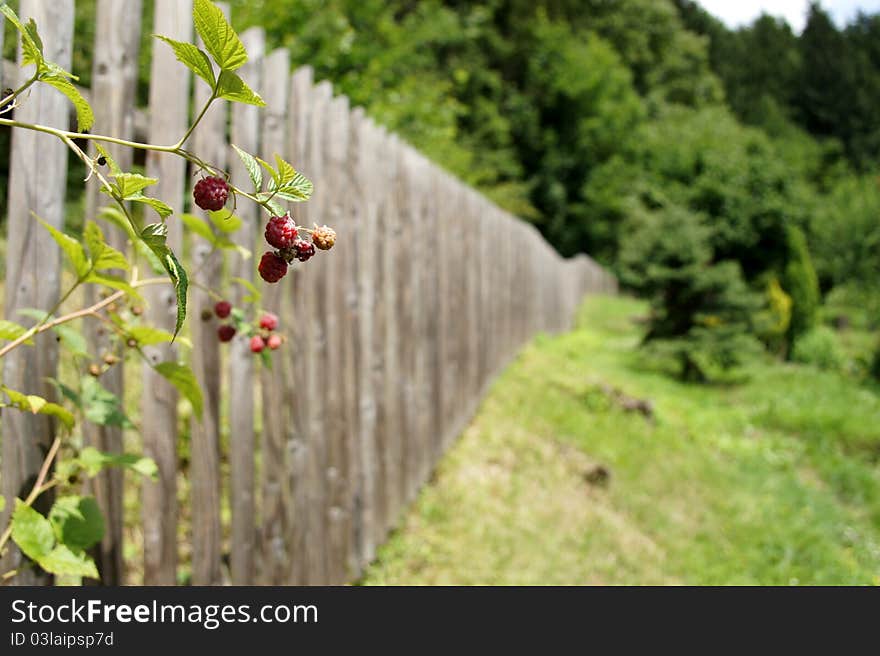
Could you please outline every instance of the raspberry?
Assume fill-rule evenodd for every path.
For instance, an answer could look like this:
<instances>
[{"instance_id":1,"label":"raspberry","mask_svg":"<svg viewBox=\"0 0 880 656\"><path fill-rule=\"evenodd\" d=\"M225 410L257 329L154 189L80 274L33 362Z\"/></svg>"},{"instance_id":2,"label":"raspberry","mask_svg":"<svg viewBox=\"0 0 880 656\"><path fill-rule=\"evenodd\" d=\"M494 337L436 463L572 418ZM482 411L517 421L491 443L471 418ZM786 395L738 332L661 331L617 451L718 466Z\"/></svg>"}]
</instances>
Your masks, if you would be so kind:
<instances>
[{"instance_id":1,"label":"raspberry","mask_svg":"<svg viewBox=\"0 0 880 656\"><path fill-rule=\"evenodd\" d=\"M225 319L230 315L232 307L228 301L223 300L216 303L214 309L215 313L218 318Z\"/></svg>"},{"instance_id":2,"label":"raspberry","mask_svg":"<svg viewBox=\"0 0 880 656\"><path fill-rule=\"evenodd\" d=\"M277 327L279 321L277 316L271 313L265 313L260 317L259 324L260 328L266 330L270 331L274 331Z\"/></svg>"},{"instance_id":3,"label":"raspberry","mask_svg":"<svg viewBox=\"0 0 880 656\"><path fill-rule=\"evenodd\" d=\"M236 333L235 327L231 325L220 325L217 331L219 340L222 342L230 342Z\"/></svg>"},{"instance_id":4,"label":"raspberry","mask_svg":"<svg viewBox=\"0 0 880 656\"><path fill-rule=\"evenodd\" d=\"M277 334L272 334L274 335L270 335L267 341L267 345L269 349L274 350L278 349L282 344L283 340L281 336Z\"/></svg>"},{"instance_id":5,"label":"raspberry","mask_svg":"<svg viewBox=\"0 0 880 656\"><path fill-rule=\"evenodd\" d=\"M280 249L285 249L291 247L298 235L298 233L295 222L289 215L281 216L273 216L267 224L265 231L265 238L268 243L275 248Z\"/></svg>"},{"instance_id":6,"label":"raspberry","mask_svg":"<svg viewBox=\"0 0 880 656\"><path fill-rule=\"evenodd\" d=\"M287 262L281 257L273 252L265 252L262 257L258 269L261 276L266 282L273 283L277 282L286 274L288 266Z\"/></svg>"},{"instance_id":7,"label":"raspberry","mask_svg":"<svg viewBox=\"0 0 880 656\"><path fill-rule=\"evenodd\" d=\"M195 202L201 209L215 211L222 209L227 201L229 188L227 183L223 178L215 177L207 177L198 181L195 185L193 190L193 194Z\"/></svg>"},{"instance_id":8,"label":"raspberry","mask_svg":"<svg viewBox=\"0 0 880 656\"><path fill-rule=\"evenodd\" d=\"M94 377L98 377L101 375L102 371L101 367L97 363L93 363L89 365L88 371L90 375Z\"/></svg>"},{"instance_id":9,"label":"raspberry","mask_svg":"<svg viewBox=\"0 0 880 656\"><path fill-rule=\"evenodd\" d=\"M296 252L296 256L299 261L304 262L311 258L316 253L314 244L302 239L298 239L294 242L293 247Z\"/></svg>"},{"instance_id":10,"label":"raspberry","mask_svg":"<svg viewBox=\"0 0 880 656\"><path fill-rule=\"evenodd\" d=\"M329 250L334 246L336 238L336 234L334 230L326 225L322 226L315 225L312 235L312 242L318 249L325 250Z\"/></svg>"},{"instance_id":11,"label":"raspberry","mask_svg":"<svg viewBox=\"0 0 880 656\"><path fill-rule=\"evenodd\" d=\"M262 337L258 335L256 335L251 338L250 343L250 350L254 353L259 353L264 350L266 345Z\"/></svg>"}]
</instances>

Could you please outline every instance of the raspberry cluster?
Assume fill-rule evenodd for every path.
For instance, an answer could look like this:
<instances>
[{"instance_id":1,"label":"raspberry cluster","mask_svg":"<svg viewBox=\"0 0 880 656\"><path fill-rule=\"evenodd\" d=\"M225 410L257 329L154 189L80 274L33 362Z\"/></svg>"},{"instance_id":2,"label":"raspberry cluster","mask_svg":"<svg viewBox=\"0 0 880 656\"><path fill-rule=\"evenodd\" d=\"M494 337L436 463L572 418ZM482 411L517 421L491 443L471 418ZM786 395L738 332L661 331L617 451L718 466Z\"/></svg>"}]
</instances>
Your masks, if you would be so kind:
<instances>
[{"instance_id":1,"label":"raspberry cluster","mask_svg":"<svg viewBox=\"0 0 880 656\"><path fill-rule=\"evenodd\" d=\"M288 267L295 260L305 262L315 255L316 249L329 250L335 244L336 232L328 226L315 226L313 230L305 230L311 233L311 241L299 236L300 228L289 214L281 216L272 216L267 224L264 235L267 243L276 250L264 253L258 267L259 274L266 282L273 283L278 281L287 274Z\"/></svg>"},{"instance_id":2,"label":"raspberry cluster","mask_svg":"<svg viewBox=\"0 0 880 656\"><path fill-rule=\"evenodd\" d=\"M225 323L219 326L217 330L219 342L230 342L240 330L245 337L250 336L249 347L254 354L259 354L267 348L271 350L276 350L286 341L283 336L275 332L280 324L278 316L267 311L261 315L256 325L248 323L244 320L241 311L233 314L231 303L225 300L221 300L215 304L213 313L220 319L225 319L232 316L232 323ZM202 318L210 319L210 315Z\"/></svg>"},{"instance_id":3,"label":"raspberry cluster","mask_svg":"<svg viewBox=\"0 0 880 656\"><path fill-rule=\"evenodd\" d=\"M262 332L251 337L250 344L250 350L255 354L260 353L266 348L272 350L276 350L283 344L284 338L280 335L273 332L277 329L279 320L277 316L271 313L264 313L259 320L259 327Z\"/></svg>"}]
</instances>

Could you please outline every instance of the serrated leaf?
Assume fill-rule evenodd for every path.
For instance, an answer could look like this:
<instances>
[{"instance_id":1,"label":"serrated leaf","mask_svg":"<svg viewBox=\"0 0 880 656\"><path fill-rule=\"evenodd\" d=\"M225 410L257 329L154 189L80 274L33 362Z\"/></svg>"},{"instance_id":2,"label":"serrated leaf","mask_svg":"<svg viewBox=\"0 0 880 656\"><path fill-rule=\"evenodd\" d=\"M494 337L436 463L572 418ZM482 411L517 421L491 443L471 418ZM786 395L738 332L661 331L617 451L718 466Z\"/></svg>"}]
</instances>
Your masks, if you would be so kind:
<instances>
[{"instance_id":1,"label":"serrated leaf","mask_svg":"<svg viewBox=\"0 0 880 656\"><path fill-rule=\"evenodd\" d=\"M65 575L100 579L94 560L83 551L71 549L65 545L57 545L50 553L36 560L45 571L58 575Z\"/></svg>"},{"instance_id":2,"label":"serrated leaf","mask_svg":"<svg viewBox=\"0 0 880 656\"><path fill-rule=\"evenodd\" d=\"M97 142L94 142L94 146L101 156L103 156L110 171L113 176L117 176L123 173L121 169L103 145Z\"/></svg>"},{"instance_id":3,"label":"serrated leaf","mask_svg":"<svg viewBox=\"0 0 880 656\"><path fill-rule=\"evenodd\" d=\"M286 213L286 211L278 202L271 198L268 197L263 200L269 207L274 216L278 216L282 215Z\"/></svg>"},{"instance_id":4,"label":"serrated leaf","mask_svg":"<svg viewBox=\"0 0 880 656\"><path fill-rule=\"evenodd\" d=\"M61 232L34 214L33 216L42 224L65 253L72 264L77 277L81 279L87 275L91 269L90 263L81 244L75 239Z\"/></svg>"},{"instance_id":5,"label":"serrated leaf","mask_svg":"<svg viewBox=\"0 0 880 656\"><path fill-rule=\"evenodd\" d=\"M131 298L142 302L143 298L137 289L133 288L128 281L120 277L105 273L93 272L83 279L83 283L100 285L125 292Z\"/></svg>"},{"instance_id":6,"label":"serrated leaf","mask_svg":"<svg viewBox=\"0 0 880 656\"><path fill-rule=\"evenodd\" d=\"M233 144L232 146L242 161L251 179L255 192L259 192L262 187L262 171L256 159L250 154Z\"/></svg>"},{"instance_id":7,"label":"serrated leaf","mask_svg":"<svg viewBox=\"0 0 880 656\"><path fill-rule=\"evenodd\" d=\"M213 89L216 82L213 69L208 55L193 44L177 41L161 35L152 35L170 45L177 59L202 79Z\"/></svg>"},{"instance_id":8,"label":"serrated leaf","mask_svg":"<svg viewBox=\"0 0 880 656\"><path fill-rule=\"evenodd\" d=\"M208 0L195 0L193 7L193 16L195 27L204 44L206 49L220 68L226 71L235 70L247 62L248 56L245 48L237 34L227 20L221 9Z\"/></svg>"},{"instance_id":9,"label":"serrated leaf","mask_svg":"<svg viewBox=\"0 0 880 656\"><path fill-rule=\"evenodd\" d=\"M228 70L223 70L220 75L218 82L218 97L231 101L263 107L265 103L259 94L255 92L235 73Z\"/></svg>"},{"instance_id":10,"label":"serrated leaf","mask_svg":"<svg viewBox=\"0 0 880 656\"><path fill-rule=\"evenodd\" d=\"M41 75L40 80L56 89L66 96L72 103L76 111L78 131L81 132L91 129L94 123L94 114L92 109L88 102L76 87L71 83L69 79L54 74L52 75Z\"/></svg>"},{"instance_id":11,"label":"serrated leaf","mask_svg":"<svg viewBox=\"0 0 880 656\"><path fill-rule=\"evenodd\" d=\"M128 329L126 334L137 341L140 346L149 346L161 343L171 342L174 338L172 334L161 329L149 326L136 326Z\"/></svg>"},{"instance_id":12,"label":"serrated leaf","mask_svg":"<svg viewBox=\"0 0 880 656\"><path fill-rule=\"evenodd\" d=\"M55 542L54 532L50 523L46 518L33 508L23 503L20 499L16 499L11 522L11 537L25 555L36 561L48 555L53 549Z\"/></svg>"},{"instance_id":13,"label":"serrated leaf","mask_svg":"<svg viewBox=\"0 0 880 656\"><path fill-rule=\"evenodd\" d=\"M167 225L161 224L151 224L145 227L141 234L141 238L155 254L170 277L175 287L177 303L177 315L174 335L178 335L186 316L188 280L186 272L180 264L173 252L166 246L167 230Z\"/></svg>"},{"instance_id":14,"label":"serrated leaf","mask_svg":"<svg viewBox=\"0 0 880 656\"><path fill-rule=\"evenodd\" d=\"M123 467L155 480L158 476L158 468L155 462L149 457L132 454L118 454L102 452L92 447L82 449L77 460L89 477L94 477L105 467L110 466Z\"/></svg>"},{"instance_id":15,"label":"serrated leaf","mask_svg":"<svg viewBox=\"0 0 880 656\"><path fill-rule=\"evenodd\" d=\"M20 410L34 414L42 414L56 417L68 431L72 430L75 423L75 419L72 413L61 406L36 395L27 395L4 386L0 386L0 389L6 393L9 399L11 405Z\"/></svg>"},{"instance_id":16,"label":"serrated leaf","mask_svg":"<svg viewBox=\"0 0 880 656\"><path fill-rule=\"evenodd\" d=\"M269 173L272 179L269 184L268 188L270 192L277 188L278 184L280 181L280 176L279 172L275 170L273 166L264 160L258 157L255 157L256 161Z\"/></svg>"},{"instance_id":17,"label":"serrated leaf","mask_svg":"<svg viewBox=\"0 0 880 656\"><path fill-rule=\"evenodd\" d=\"M243 220L226 209L217 211L209 211L208 216L215 227L221 232L227 234L233 233L240 229L243 224Z\"/></svg>"},{"instance_id":18,"label":"serrated leaf","mask_svg":"<svg viewBox=\"0 0 880 656\"><path fill-rule=\"evenodd\" d=\"M160 218L164 219L173 214L173 210L167 203L156 198L144 196L143 194L139 193L127 198L127 200L145 204L151 207L159 214Z\"/></svg>"},{"instance_id":19,"label":"serrated leaf","mask_svg":"<svg viewBox=\"0 0 880 656\"><path fill-rule=\"evenodd\" d=\"M0 7L0 11L16 28L21 33L22 51L22 66L34 64L39 67L43 64L44 60L42 52L42 44L38 37L38 41L34 41L33 35L21 22L17 15L9 5L4 2ZM34 34L36 30L34 26Z\"/></svg>"},{"instance_id":20,"label":"serrated leaf","mask_svg":"<svg viewBox=\"0 0 880 656\"><path fill-rule=\"evenodd\" d=\"M293 166L282 158L277 153L274 155L279 175L278 186L282 187L294 179L297 173Z\"/></svg>"},{"instance_id":21,"label":"serrated leaf","mask_svg":"<svg viewBox=\"0 0 880 656\"><path fill-rule=\"evenodd\" d=\"M297 171L291 181L275 190L276 196L296 202L306 201L310 198L313 192L313 182Z\"/></svg>"},{"instance_id":22,"label":"serrated leaf","mask_svg":"<svg viewBox=\"0 0 880 656\"><path fill-rule=\"evenodd\" d=\"M128 200L136 196L146 188L158 183L158 179L145 176L135 173L122 173L114 177L117 192L123 199Z\"/></svg>"},{"instance_id":23,"label":"serrated leaf","mask_svg":"<svg viewBox=\"0 0 880 656\"><path fill-rule=\"evenodd\" d=\"M154 369L176 387L181 394L191 403L195 416L200 420L202 416L203 406L203 400L200 388L196 379L195 375L189 367L175 362L163 362L156 365Z\"/></svg>"},{"instance_id":24,"label":"serrated leaf","mask_svg":"<svg viewBox=\"0 0 880 656\"><path fill-rule=\"evenodd\" d=\"M195 233L213 245L216 245L216 238L210 226L204 220L197 216L185 213L180 215L180 219L189 230Z\"/></svg>"},{"instance_id":25,"label":"serrated leaf","mask_svg":"<svg viewBox=\"0 0 880 656\"><path fill-rule=\"evenodd\" d=\"M130 429L133 425L126 415L119 397L103 387L97 379L91 376L82 377L81 388L81 399L85 418L92 423L103 426L116 426Z\"/></svg>"},{"instance_id":26,"label":"serrated leaf","mask_svg":"<svg viewBox=\"0 0 880 656\"><path fill-rule=\"evenodd\" d=\"M0 339L9 341L13 341L19 338L27 332L26 328L9 320L0 320Z\"/></svg>"},{"instance_id":27,"label":"serrated leaf","mask_svg":"<svg viewBox=\"0 0 880 656\"><path fill-rule=\"evenodd\" d=\"M71 495L58 498L53 505L49 512L48 518L58 541L72 549L88 549L99 542L103 538L105 530L104 518L98 505L94 498Z\"/></svg>"},{"instance_id":28,"label":"serrated leaf","mask_svg":"<svg viewBox=\"0 0 880 656\"><path fill-rule=\"evenodd\" d=\"M89 249L91 256L93 268L98 270L111 268L128 270L130 267L124 255L120 252L108 245L100 228L94 221L88 220L84 229L84 238Z\"/></svg>"}]
</instances>

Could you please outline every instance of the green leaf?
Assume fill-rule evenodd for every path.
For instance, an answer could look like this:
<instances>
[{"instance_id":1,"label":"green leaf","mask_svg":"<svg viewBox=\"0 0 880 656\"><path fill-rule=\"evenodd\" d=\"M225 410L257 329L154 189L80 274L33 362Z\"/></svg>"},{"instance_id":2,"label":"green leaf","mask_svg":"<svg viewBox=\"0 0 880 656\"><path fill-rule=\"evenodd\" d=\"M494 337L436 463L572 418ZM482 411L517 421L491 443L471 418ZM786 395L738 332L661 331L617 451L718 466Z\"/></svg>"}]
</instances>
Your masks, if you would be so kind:
<instances>
[{"instance_id":1,"label":"green leaf","mask_svg":"<svg viewBox=\"0 0 880 656\"><path fill-rule=\"evenodd\" d=\"M83 283L96 284L125 292L130 298L142 301L143 299L140 293L130 285L128 281L120 277L104 273L92 272L83 279Z\"/></svg>"},{"instance_id":2,"label":"green leaf","mask_svg":"<svg viewBox=\"0 0 880 656\"><path fill-rule=\"evenodd\" d=\"M26 395L11 389L5 386L0 386L0 389L6 393L9 399L11 405L20 410L34 414L43 414L56 417L68 431L72 430L75 423L75 419L72 413L59 405L48 401L40 396L32 395Z\"/></svg>"},{"instance_id":3,"label":"green leaf","mask_svg":"<svg viewBox=\"0 0 880 656\"><path fill-rule=\"evenodd\" d=\"M248 56L245 48L235 31L226 19L221 9L208 0L195 0L193 7L193 17L196 29L203 41L206 49L220 68L229 71L235 70L247 62Z\"/></svg>"},{"instance_id":4,"label":"green leaf","mask_svg":"<svg viewBox=\"0 0 880 656\"><path fill-rule=\"evenodd\" d=\"M89 357L86 341L84 337L81 333L71 326L66 324L58 324L51 329L59 336L66 349L74 354ZM47 316L45 311L32 308L21 308L16 313L33 318L38 322L47 321L52 321L55 317L51 315Z\"/></svg>"},{"instance_id":5,"label":"green leaf","mask_svg":"<svg viewBox=\"0 0 880 656\"><path fill-rule=\"evenodd\" d=\"M159 199L145 196L140 193L127 197L127 200L145 204L151 207L159 214L160 218L164 219L173 214L173 209L166 203Z\"/></svg>"},{"instance_id":6,"label":"green leaf","mask_svg":"<svg viewBox=\"0 0 880 656\"><path fill-rule=\"evenodd\" d=\"M127 335L137 341L140 346L147 346L174 341L174 336L166 331L150 326L138 326L127 329Z\"/></svg>"},{"instance_id":7,"label":"green leaf","mask_svg":"<svg viewBox=\"0 0 880 656\"><path fill-rule=\"evenodd\" d=\"M180 215L180 219L189 230L195 233L213 245L216 245L217 240L212 229L204 220L197 216L185 213Z\"/></svg>"},{"instance_id":8,"label":"green leaf","mask_svg":"<svg viewBox=\"0 0 880 656\"><path fill-rule=\"evenodd\" d=\"M276 196L290 201L299 202L309 200L313 192L313 183L307 178L298 172L291 182L276 190Z\"/></svg>"},{"instance_id":9,"label":"green leaf","mask_svg":"<svg viewBox=\"0 0 880 656\"><path fill-rule=\"evenodd\" d=\"M17 28L21 35L22 47L22 66L34 64L39 67L44 63L42 43L36 32L36 27L32 18L29 22L29 29L24 26L16 14L8 4L4 2L0 7L0 12Z\"/></svg>"},{"instance_id":10,"label":"green leaf","mask_svg":"<svg viewBox=\"0 0 880 656\"><path fill-rule=\"evenodd\" d=\"M282 187L294 179L297 173L293 166L281 158L277 153L274 155L279 175L278 185Z\"/></svg>"},{"instance_id":11,"label":"green leaf","mask_svg":"<svg viewBox=\"0 0 880 656\"><path fill-rule=\"evenodd\" d=\"M242 161L250 177L254 187L254 192L259 192L262 187L262 171L259 164L253 156L233 144L231 144Z\"/></svg>"},{"instance_id":12,"label":"green leaf","mask_svg":"<svg viewBox=\"0 0 880 656\"><path fill-rule=\"evenodd\" d=\"M144 257L148 262L153 272L159 275L165 274L166 272L163 265L156 255L145 242L139 240L135 242L135 247L138 253Z\"/></svg>"},{"instance_id":13,"label":"green leaf","mask_svg":"<svg viewBox=\"0 0 880 656\"><path fill-rule=\"evenodd\" d=\"M157 183L159 179L147 177L136 173L123 173L115 176L115 184L117 192L123 199L128 200L135 196L144 189Z\"/></svg>"},{"instance_id":14,"label":"green leaf","mask_svg":"<svg viewBox=\"0 0 880 656\"><path fill-rule=\"evenodd\" d=\"M188 279L185 271L170 248L166 246L167 228L165 224L158 223L146 226L141 234L141 238L155 254L170 277L175 287L177 302L177 316L174 335L178 334L185 320L187 299Z\"/></svg>"},{"instance_id":15,"label":"green leaf","mask_svg":"<svg viewBox=\"0 0 880 656\"><path fill-rule=\"evenodd\" d=\"M81 244L75 239L61 232L34 214L34 217L42 224L65 253L72 264L77 277L81 279L87 275L91 269L91 265Z\"/></svg>"},{"instance_id":16,"label":"green leaf","mask_svg":"<svg viewBox=\"0 0 880 656\"><path fill-rule=\"evenodd\" d=\"M279 216L285 214L286 210L276 201L271 198L265 198L264 201L269 207L274 215Z\"/></svg>"},{"instance_id":17,"label":"green leaf","mask_svg":"<svg viewBox=\"0 0 880 656\"><path fill-rule=\"evenodd\" d=\"M224 209L217 211L209 211L208 216L215 227L221 232L227 234L233 233L240 229L243 224L243 220L239 217Z\"/></svg>"},{"instance_id":18,"label":"green leaf","mask_svg":"<svg viewBox=\"0 0 880 656\"><path fill-rule=\"evenodd\" d=\"M130 267L124 255L120 252L106 244L104 236L99 226L94 221L88 220L84 229L84 238L91 254L94 269L104 269L111 268L128 270Z\"/></svg>"},{"instance_id":19,"label":"green leaf","mask_svg":"<svg viewBox=\"0 0 880 656\"><path fill-rule=\"evenodd\" d=\"M162 362L155 366L154 369L176 387L183 396L190 401L194 413L198 419L202 419L203 401L201 391L197 381L195 375L189 367L175 362Z\"/></svg>"},{"instance_id":20,"label":"green leaf","mask_svg":"<svg viewBox=\"0 0 880 656\"><path fill-rule=\"evenodd\" d=\"M103 538L105 531L104 519L98 504L94 498L71 495L58 498L50 510L48 517L58 541L72 549L88 549L99 542Z\"/></svg>"},{"instance_id":21,"label":"green leaf","mask_svg":"<svg viewBox=\"0 0 880 656\"><path fill-rule=\"evenodd\" d=\"M170 45L177 59L202 79L213 89L216 82L213 69L208 55L193 44L177 41L161 35L152 35Z\"/></svg>"},{"instance_id":22,"label":"green leaf","mask_svg":"<svg viewBox=\"0 0 880 656\"><path fill-rule=\"evenodd\" d=\"M52 551L55 541L52 525L45 517L31 507L16 499L11 525L12 530L11 537L25 555L36 561L46 556Z\"/></svg>"},{"instance_id":23,"label":"green leaf","mask_svg":"<svg viewBox=\"0 0 880 656\"><path fill-rule=\"evenodd\" d=\"M0 512L4 512L6 505L6 501L4 496L0 495Z\"/></svg>"},{"instance_id":24,"label":"green leaf","mask_svg":"<svg viewBox=\"0 0 880 656\"><path fill-rule=\"evenodd\" d=\"M74 404L78 408L82 408L81 400L79 394L74 390L60 381L52 377L48 377L47 380L55 386L62 394L66 398Z\"/></svg>"},{"instance_id":25,"label":"green leaf","mask_svg":"<svg viewBox=\"0 0 880 656\"><path fill-rule=\"evenodd\" d=\"M48 554L36 560L45 571L58 575L67 575L100 579L94 560L83 551L73 550L63 544L56 547Z\"/></svg>"},{"instance_id":26,"label":"green leaf","mask_svg":"<svg viewBox=\"0 0 880 656\"><path fill-rule=\"evenodd\" d=\"M255 92L236 74L227 70L221 72L218 83L218 97L235 102L259 106L265 106L263 99Z\"/></svg>"},{"instance_id":27,"label":"green leaf","mask_svg":"<svg viewBox=\"0 0 880 656\"><path fill-rule=\"evenodd\" d=\"M78 461L89 477L94 477L104 468L110 466L123 467L154 480L158 478L158 468L155 462L149 457L132 454L117 454L102 452L92 447L86 447L80 453Z\"/></svg>"},{"instance_id":28,"label":"green leaf","mask_svg":"<svg viewBox=\"0 0 880 656\"><path fill-rule=\"evenodd\" d=\"M268 370L272 370L272 360L271 355L268 348L264 348L260 353L260 358L261 356L262 363Z\"/></svg>"},{"instance_id":29,"label":"green leaf","mask_svg":"<svg viewBox=\"0 0 880 656\"><path fill-rule=\"evenodd\" d=\"M8 320L0 320L0 339L10 341L12 341L19 338L27 332L26 328ZM29 340L31 344L33 342Z\"/></svg>"},{"instance_id":30,"label":"green leaf","mask_svg":"<svg viewBox=\"0 0 880 656\"><path fill-rule=\"evenodd\" d=\"M125 414L124 409L119 397L103 387L95 377L85 376L81 380L82 404L84 411L84 417L89 421L95 424L105 426L115 426L132 429L133 425Z\"/></svg>"},{"instance_id":31,"label":"green leaf","mask_svg":"<svg viewBox=\"0 0 880 656\"><path fill-rule=\"evenodd\" d=\"M271 176L272 180L269 184L269 190L271 191L279 185L280 181L280 175L278 171L270 164L264 160L258 157L254 157L257 161Z\"/></svg>"},{"instance_id":32,"label":"green leaf","mask_svg":"<svg viewBox=\"0 0 880 656\"><path fill-rule=\"evenodd\" d=\"M76 111L78 131L81 132L89 130L93 125L95 120L93 110L87 101L76 87L67 78L56 75L41 75L40 80L56 89L65 95L72 103Z\"/></svg>"}]
</instances>

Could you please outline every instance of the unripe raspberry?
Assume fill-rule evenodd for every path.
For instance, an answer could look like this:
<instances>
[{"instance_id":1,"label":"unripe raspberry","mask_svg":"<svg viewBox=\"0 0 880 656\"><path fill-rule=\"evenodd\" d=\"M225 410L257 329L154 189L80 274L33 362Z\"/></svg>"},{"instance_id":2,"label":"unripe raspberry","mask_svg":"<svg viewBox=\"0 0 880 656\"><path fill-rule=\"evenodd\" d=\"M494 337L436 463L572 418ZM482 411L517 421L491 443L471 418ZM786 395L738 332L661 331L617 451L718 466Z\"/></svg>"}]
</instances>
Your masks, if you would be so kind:
<instances>
[{"instance_id":1,"label":"unripe raspberry","mask_svg":"<svg viewBox=\"0 0 880 656\"><path fill-rule=\"evenodd\" d=\"M273 252L266 252L262 257L258 267L259 272L262 278L267 282L274 283L280 280L287 273L288 264L284 259Z\"/></svg>"},{"instance_id":2,"label":"unripe raspberry","mask_svg":"<svg viewBox=\"0 0 880 656\"><path fill-rule=\"evenodd\" d=\"M230 342L236 333L235 327L231 325L220 325L217 331L219 340L222 342Z\"/></svg>"},{"instance_id":3,"label":"unripe raspberry","mask_svg":"<svg viewBox=\"0 0 880 656\"><path fill-rule=\"evenodd\" d=\"M297 239L294 243L294 248L296 252L296 257L299 261L304 262L311 258L315 253L315 247L311 242L301 239Z\"/></svg>"},{"instance_id":4,"label":"unripe raspberry","mask_svg":"<svg viewBox=\"0 0 880 656\"><path fill-rule=\"evenodd\" d=\"M104 363L109 366L112 366L118 362L118 358L115 354L111 353L106 353L103 358Z\"/></svg>"},{"instance_id":5,"label":"unripe raspberry","mask_svg":"<svg viewBox=\"0 0 880 656\"><path fill-rule=\"evenodd\" d=\"M210 309L206 308L201 311L200 317L202 321L206 322L211 320L214 316L214 313Z\"/></svg>"},{"instance_id":6,"label":"unripe raspberry","mask_svg":"<svg viewBox=\"0 0 880 656\"><path fill-rule=\"evenodd\" d=\"M336 234L334 230L326 225L320 226L315 225L312 235L312 242L318 249L325 250L329 250L334 246L336 238Z\"/></svg>"},{"instance_id":7,"label":"unripe raspberry","mask_svg":"<svg viewBox=\"0 0 880 656\"><path fill-rule=\"evenodd\" d=\"M211 176L202 179L197 182L194 187L193 192L194 199L197 206L204 210L216 211L222 209L227 202L229 188L227 183L223 178Z\"/></svg>"},{"instance_id":8,"label":"unripe raspberry","mask_svg":"<svg viewBox=\"0 0 880 656\"><path fill-rule=\"evenodd\" d=\"M271 313L265 313L260 317L259 324L260 328L266 330L270 331L274 331L277 327L279 321L277 316Z\"/></svg>"},{"instance_id":9,"label":"unripe raspberry","mask_svg":"<svg viewBox=\"0 0 880 656\"><path fill-rule=\"evenodd\" d=\"M258 335L256 335L251 338L250 343L250 350L254 353L259 353L263 351L266 345L262 337Z\"/></svg>"},{"instance_id":10,"label":"unripe raspberry","mask_svg":"<svg viewBox=\"0 0 880 656\"><path fill-rule=\"evenodd\" d=\"M131 307L131 311L134 316L139 316L143 314L143 307L136 305Z\"/></svg>"},{"instance_id":11,"label":"unripe raspberry","mask_svg":"<svg viewBox=\"0 0 880 656\"><path fill-rule=\"evenodd\" d=\"M91 376L96 377L100 376L102 372L101 368L97 363L93 363L89 365L88 371Z\"/></svg>"},{"instance_id":12,"label":"unripe raspberry","mask_svg":"<svg viewBox=\"0 0 880 656\"><path fill-rule=\"evenodd\" d=\"M291 247L298 235L295 221L287 214L283 216L272 216L267 225L265 231L265 238L268 243L275 248L280 249L286 249Z\"/></svg>"},{"instance_id":13,"label":"unripe raspberry","mask_svg":"<svg viewBox=\"0 0 880 656\"><path fill-rule=\"evenodd\" d=\"M215 313L218 318L225 319L230 315L232 307L228 301L223 300L216 303L214 309Z\"/></svg>"},{"instance_id":14,"label":"unripe raspberry","mask_svg":"<svg viewBox=\"0 0 880 656\"><path fill-rule=\"evenodd\" d=\"M279 348L282 344L283 340L281 336L277 334L273 334L269 336L267 341L267 345L271 350L275 350Z\"/></svg>"}]
</instances>

